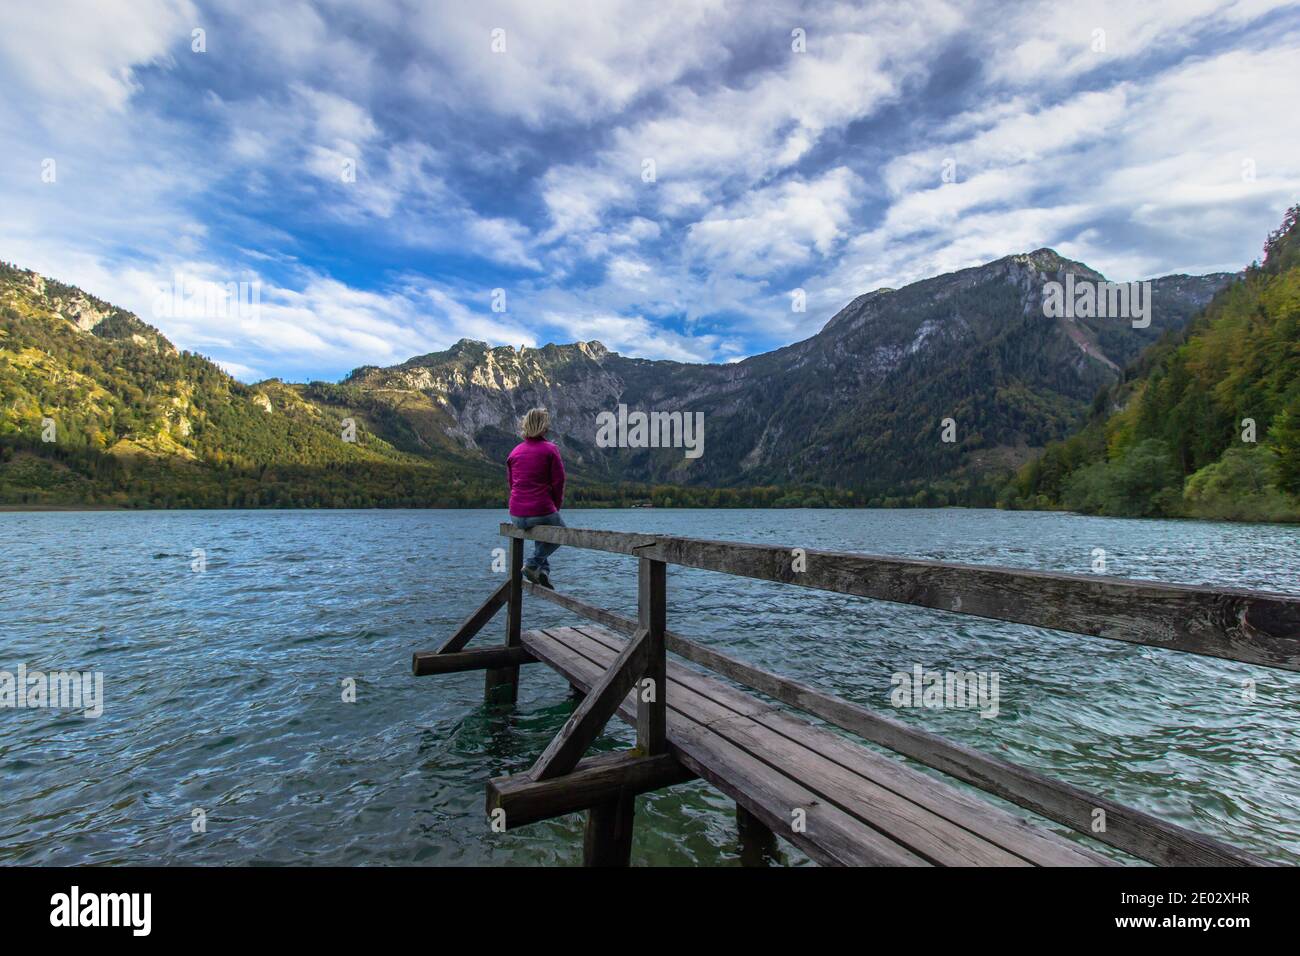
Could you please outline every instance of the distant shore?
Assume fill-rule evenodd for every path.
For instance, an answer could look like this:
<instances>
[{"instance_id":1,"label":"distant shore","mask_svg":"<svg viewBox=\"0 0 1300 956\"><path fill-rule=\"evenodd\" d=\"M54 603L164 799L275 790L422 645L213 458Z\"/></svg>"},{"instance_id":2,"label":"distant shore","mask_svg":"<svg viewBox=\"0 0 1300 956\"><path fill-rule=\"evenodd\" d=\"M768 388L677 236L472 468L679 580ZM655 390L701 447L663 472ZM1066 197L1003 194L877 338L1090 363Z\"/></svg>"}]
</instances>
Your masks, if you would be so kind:
<instances>
[{"instance_id":1,"label":"distant shore","mask_svg":"<svg viewBox=\"0 0 1300 956\"><path fill-rule=\"evenodd\" d=\"M1055 508L1048 509L1000 508L985 506L959 505L890 507L852 506L773 506L749 505L728 507L687 505L658 506L594 504L584 503L563 510L577 511L659 510L664 511L826 511L833 510L856 511L919 511L964 510L1016 512L1028 514L1063 514L1081 517L1117 518L1134 521L1187 522L1240 525L1277 526L1299 526L1300 521L1255 521L1197 516L1170 516L1154 517L1095 515ZM215 512L250 512L407 511L469 511L506 512L505 507L441 507L432 505L421 507L274 507L188 507L184 508L130 507L115 505L39 504L0 504L0 513L157 512L192 511Z\"/></svg>"},{"instance_id":2,"label":"distant shore","mask_svg":"<svg viewBox=\"0 0 1300 956\"><path fill-rule=\"evenodd\" d=\"M151 510L155 511L176 510L174 509L137 509L114 505L82 505L70 504L52 505L30 504L0 504L0 512L75 512L98 511L142 511ZM241 510L258 510L256 509L237 509Z\"/></svg>"}]
</instances>

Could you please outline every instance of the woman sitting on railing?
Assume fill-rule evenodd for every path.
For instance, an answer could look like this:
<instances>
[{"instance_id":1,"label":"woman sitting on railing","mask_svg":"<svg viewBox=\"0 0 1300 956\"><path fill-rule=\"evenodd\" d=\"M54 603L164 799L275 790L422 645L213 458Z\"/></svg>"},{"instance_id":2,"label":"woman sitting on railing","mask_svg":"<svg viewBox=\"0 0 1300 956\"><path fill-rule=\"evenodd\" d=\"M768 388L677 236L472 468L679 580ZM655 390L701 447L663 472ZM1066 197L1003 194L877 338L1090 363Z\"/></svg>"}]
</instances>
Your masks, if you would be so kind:
<instances>
[{"instance_id":1,"label":"woman sitting on railing","mask_svg":"<svg viewBox=\"0 0 1300 956\"><path fill-rule=\"evenodd\" d=\"M565 470L557 445L544 440L549 427L549 414L544 408L533 408L527 412L522 423L523 441L513 449L507 459L507 472L509 483L509 512L515 526L524 530L540 525L565 526L558 511L562 504L565 480ZM530 581L551 589L548 558L560 545L534 541L532 556L524 563L523 574Z\"/></svg>"}]
</instances>

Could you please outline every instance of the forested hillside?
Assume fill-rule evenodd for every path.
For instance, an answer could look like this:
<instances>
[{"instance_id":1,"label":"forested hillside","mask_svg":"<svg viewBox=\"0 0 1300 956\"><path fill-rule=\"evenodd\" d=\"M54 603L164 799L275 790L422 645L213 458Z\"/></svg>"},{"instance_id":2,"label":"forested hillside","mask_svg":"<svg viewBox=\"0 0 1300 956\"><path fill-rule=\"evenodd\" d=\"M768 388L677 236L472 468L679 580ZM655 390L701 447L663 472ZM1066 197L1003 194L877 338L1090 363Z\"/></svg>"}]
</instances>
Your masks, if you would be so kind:
<instances>
[{"instance_id":1,"label":"forested hillside","mask_svg":"<svg viewBox=\"0 0 1300 956\"><path fill-rule=\"evenodd\" d=\"M459 462L457 468L400 452L368 429L364 402L354 409L344 401L310 403L276 381L253 387L240 384L204 357L176 350L164 337L132 315L75 288L0 263L0 502L15 504L74 504L132 506L326 506L442 502L448 504L480 503L499 498L499 482L490 468ZM344 441L342 420L351 415L357 424L354 441Z\"/></svg>"},{"instance_id":2,"label":"forested hillside","mask_svg":"<svg viewBox=\"0 0 1300 956\"><path fill-rule=\"evenodd\" d=\"M1282 226L1267 239L1263 263L1251 267L1241 280L1224 289L1184 332L1168 335L1129 369L1124 381L1098 395L1089 424L1069 440L1050 446L1041 457L1027 465L1004 493L1003 503L1012 507L1059 507L1099 514L1135 516L1186 516L1240 520L1300 520L1300 205L1289 210Z\"/></svg>"}]
</instances>

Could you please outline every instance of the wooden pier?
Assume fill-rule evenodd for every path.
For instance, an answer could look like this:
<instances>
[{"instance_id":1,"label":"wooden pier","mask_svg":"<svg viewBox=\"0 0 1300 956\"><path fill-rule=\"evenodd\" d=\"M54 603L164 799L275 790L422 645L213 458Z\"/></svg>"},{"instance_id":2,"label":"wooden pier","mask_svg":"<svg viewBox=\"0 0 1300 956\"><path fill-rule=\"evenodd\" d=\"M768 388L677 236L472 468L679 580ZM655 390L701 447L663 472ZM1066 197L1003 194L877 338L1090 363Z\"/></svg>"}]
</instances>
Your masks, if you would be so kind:
<instances>
[{"instance_id":1,"label":"wooden pier","mask_svg":"<svg viewBox=\"0 0 1300 956\"><path fill-rule=\"evenodd\" d=\"M514 704L521 664L544 663L564 676L582 701L529 771L487 783L488 818L507 829L586 810L585 864L628 865L636 795L701 777L735 801L743 860L760 861L781 837L825 865L1108 865L1115 862L1087 845L1092 839L1157 865L1265 865L1269 862L1218 840L923 730L693 642L667 629L666 567L672 564L1285 669L1300 670L1300 598L1281 594L662 536L543 526L525 532L503 523L510 544L509 577L437 651L415 653L412 671L418 676L484 669L488 700ZM638 559L638 619L634 620L525 581L521 574L525 538L628 555ZM523 593L572 611L585 622L569 628L522 629ZM913 766L917 763L1087 836L1087 840L1067 838ZM637 746L624 753L584 755L614 715L636 727ZM467 650L467 644L502 607L507 608L504 644ZM909 759L893 760L798 714L805 713Z\"/></svg>"}]
</instances>

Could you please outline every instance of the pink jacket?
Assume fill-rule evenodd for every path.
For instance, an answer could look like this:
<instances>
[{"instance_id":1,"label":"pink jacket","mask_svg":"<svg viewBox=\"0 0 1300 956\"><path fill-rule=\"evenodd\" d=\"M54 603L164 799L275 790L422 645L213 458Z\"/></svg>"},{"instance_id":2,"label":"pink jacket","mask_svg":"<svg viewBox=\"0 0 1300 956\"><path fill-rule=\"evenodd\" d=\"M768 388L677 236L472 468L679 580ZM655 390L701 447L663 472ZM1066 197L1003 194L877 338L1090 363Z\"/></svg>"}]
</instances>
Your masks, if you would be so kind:
<instances>
[{"instance_id":1,"label":"pink jacket","mask_svg":"<svg viewBox=\"0 0 1300 956\"><path fill-rule=\"evenodd\" d=\"M552 443L541 438L527 438L512 450L507 459L507 471L510 491L509 512L513 517L537 517L555 513L562 505L565 480L565 471L558 448Z\"/></svg>"}]
</instances>

